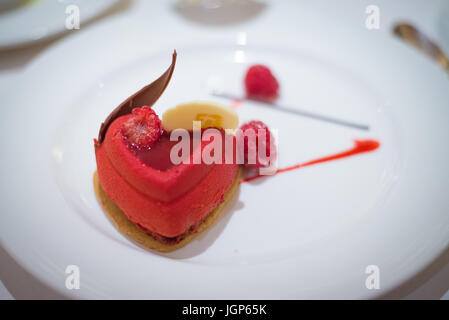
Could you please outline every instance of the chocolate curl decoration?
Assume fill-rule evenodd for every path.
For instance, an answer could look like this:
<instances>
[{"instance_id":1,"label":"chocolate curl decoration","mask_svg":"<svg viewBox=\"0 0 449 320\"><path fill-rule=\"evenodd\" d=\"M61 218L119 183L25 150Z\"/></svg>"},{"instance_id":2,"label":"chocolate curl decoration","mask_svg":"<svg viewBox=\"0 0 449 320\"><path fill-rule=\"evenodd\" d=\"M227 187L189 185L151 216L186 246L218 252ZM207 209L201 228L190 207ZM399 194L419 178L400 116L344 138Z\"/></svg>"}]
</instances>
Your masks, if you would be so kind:
<instances>
[{"instance_id":1,"label":"chocolate curl decoration","mask_svg":"<svg viewBox=\"0 0 449 320\"><path fill-rule=\"evenodd\" d=\"M107 131L111 123L117 118L127 114L130 114L135 107L152 106L159 98L167 87L173 73L176 61L177 53L175 49L172 56L172 62L170 66L160 77L150 84L146 86L128 98L112 111L103 123L102 123L99 131L98 140L96 147L99 147L104 140Z\"/></svg>"}]
</instances>

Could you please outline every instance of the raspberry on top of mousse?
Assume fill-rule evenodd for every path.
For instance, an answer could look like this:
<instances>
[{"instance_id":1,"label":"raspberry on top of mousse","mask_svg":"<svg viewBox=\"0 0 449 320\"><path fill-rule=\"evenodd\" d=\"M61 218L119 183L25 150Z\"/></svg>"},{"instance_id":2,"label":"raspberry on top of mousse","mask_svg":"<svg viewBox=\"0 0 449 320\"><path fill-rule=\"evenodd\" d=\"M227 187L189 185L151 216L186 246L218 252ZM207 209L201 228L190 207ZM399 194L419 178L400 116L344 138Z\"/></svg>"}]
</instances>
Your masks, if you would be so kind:
<instances>
[{"instance_id":1,"label":"raspberry on top of mousse","mask_svg":"<svg viewBox=\"0 0 449 320\"><path fill-rule=\"evenodd\" d=\"M249 68L245 76L244 82L245 82L246 95L250 98L270 102L278 98L279 94L278 92L279 88L279 84L277 80L274 76L269 68L263 65L254 65Z\"/></svg>"},{"instance_id":2,"label":"raspberry on top of mousse","mask_svg":"<svg viewBox=\"0 0 449 320\"><path fill-rule=\"evenodd\" d=\"M160 138L162 129L161 122L158 116L150 106L144 106L140 108L134 108L130 117L127 121L123 123L121 130L123 136L131 148L141 149L151 147Z\"/></svg>"},{"instance_id":3,"label":"raspberry on top of mousse","mask_svg":"<svg viewBox=\"0 0 449 320\"><path fill-rule=\"evenodd\" d=\"M241 132L244 136L244 163L246 167L255 168L268 167L270 164L270 160L274 160L277 154L274 138L267 126L262 121L251 121L244 124L240 127ZM255 163L250 163L251 157L248 155L255 155ZM259 156L259 148L265 151L264 156Z\"/></svg>"}]
</instances>

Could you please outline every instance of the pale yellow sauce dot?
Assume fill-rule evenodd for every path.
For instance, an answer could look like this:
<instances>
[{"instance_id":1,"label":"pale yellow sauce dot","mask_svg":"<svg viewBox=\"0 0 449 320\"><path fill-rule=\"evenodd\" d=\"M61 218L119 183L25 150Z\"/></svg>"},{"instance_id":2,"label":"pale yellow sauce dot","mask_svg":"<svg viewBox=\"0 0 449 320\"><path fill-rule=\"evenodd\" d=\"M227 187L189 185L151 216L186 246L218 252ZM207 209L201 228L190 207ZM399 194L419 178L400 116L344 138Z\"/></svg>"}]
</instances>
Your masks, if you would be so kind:
<instances>
[{"instance_id":1,"label":"pale yellow sauce dot","mask_svg":"<svg viewBox=\"0 0 449 320\"><path fill-rule=\"evenodd\" d=\"M162 117L162 124L165 130L170 131L177 129L193 130L193 121L201 121L201 127L204 128L213 127L227 129L236 129L239 123L238 116L234 110L227 106L215 103L207 102L192 102L178 105L174 108L167 110Z\"/></svg>"}]
</instances>

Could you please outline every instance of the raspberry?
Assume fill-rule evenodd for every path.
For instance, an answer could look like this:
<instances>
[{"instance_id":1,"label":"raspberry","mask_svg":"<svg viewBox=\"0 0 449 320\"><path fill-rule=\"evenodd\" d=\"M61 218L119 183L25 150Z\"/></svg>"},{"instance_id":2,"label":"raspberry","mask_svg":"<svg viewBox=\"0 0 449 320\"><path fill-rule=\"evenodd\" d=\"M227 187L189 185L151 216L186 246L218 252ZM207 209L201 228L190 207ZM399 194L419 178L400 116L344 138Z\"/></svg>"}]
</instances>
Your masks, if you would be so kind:
<instances>
[{"instance_id":1,"label":"raspberry","mask_svg":"<svg viewBox=\"0 0 449 320\"><path fill-rule=\"evenodd\" d=\"M121 132L126 139L130 147L139 149L151 146L158 140L161 134L161 122L154 110L147 106L143 106L142 108L137 108L133 109L131 117L127 121L122 124Z\"/></svg>"},{"instance_id":2,"label":"raspberry","mask_svg":"<svg viewBox=\"0 0 449 320\"><path fill-rule=\"evenodd\" d=\"M240 127L240 131L244 136L244 162L245 166L255 168L266 167L270 165L270 160L274 160L276 153L276 147L274 142L274 138L268 128L263 122L259 121L251 121L244 124ZM266 150L264 155L262 151L262 157L259 156L259 148ZM256 159L255 163L249 163L249 160L255 159Z\"/></svg>"},{"instance_id":3,"label":"raspberry","mask_svg":"<svg viewBox=\"0 0 449 320\"><path fill-rule=\"evenodd\" d=\"M245 76L245 83L246 93L248 97L255 99L267 101L271 101L277 98L278 96L279 83L278 82L271 72L270 69L265 66L261 65L254 65L249 68Z\"/></svg>"}]
</instances>

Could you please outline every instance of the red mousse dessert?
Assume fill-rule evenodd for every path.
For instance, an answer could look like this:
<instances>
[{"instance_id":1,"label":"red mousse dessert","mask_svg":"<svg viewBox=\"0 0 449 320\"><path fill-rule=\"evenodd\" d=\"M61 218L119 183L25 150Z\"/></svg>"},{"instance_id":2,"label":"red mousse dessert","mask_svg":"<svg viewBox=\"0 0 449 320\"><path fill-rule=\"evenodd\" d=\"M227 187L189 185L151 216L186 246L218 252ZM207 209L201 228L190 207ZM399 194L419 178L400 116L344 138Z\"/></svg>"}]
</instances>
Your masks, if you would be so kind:
<instances>
[{"instance_id":1,"label":"red mousse dessert","mask_svg":"<svg viewBox=\"0 0 449 320\"><path fill-rule=\"evenodd\" d=\"M100 202L119 229L146 247L162 251L170 251L183 246L191 240L193 234L204 229L211 224L226 201L236 189L239 184L240 169L238 164L195 163L191 161L174 165L170 158L170 151L177 141L170 141L169 132L164 131L158 116L151 107L163 92L171 77L176 59L176 51L171 66L161 77L132 96L115 109L101 126L99 137L95 142L95 151L97 166L97 172L94 177L95 192ZM191 158L207 146L207 142L202 142L196 148L191 144Z\"/></svg>"}]
</instances>

